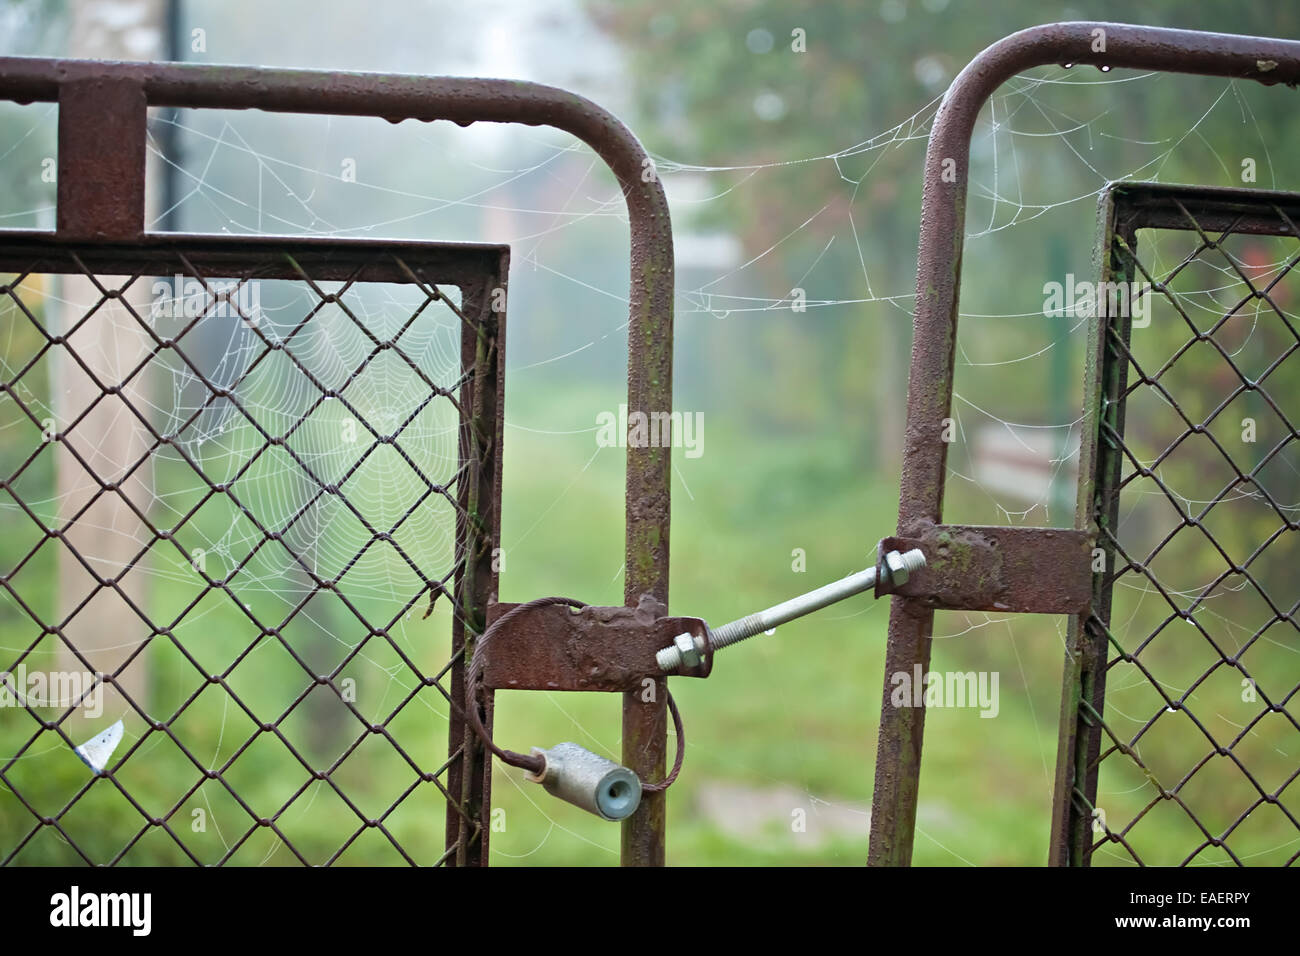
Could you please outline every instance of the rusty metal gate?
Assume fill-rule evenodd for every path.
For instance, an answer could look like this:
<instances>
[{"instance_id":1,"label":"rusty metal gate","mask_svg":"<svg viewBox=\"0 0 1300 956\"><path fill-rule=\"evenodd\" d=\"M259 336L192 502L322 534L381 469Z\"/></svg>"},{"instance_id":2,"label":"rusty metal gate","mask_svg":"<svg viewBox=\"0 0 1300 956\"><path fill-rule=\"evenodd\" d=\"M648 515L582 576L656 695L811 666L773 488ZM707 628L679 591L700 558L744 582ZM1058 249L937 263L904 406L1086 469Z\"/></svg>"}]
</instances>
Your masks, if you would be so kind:
<instances>
[{"instance_id":1,"label":"rusty metal gate","mask_svg":"<svg viewBox=\"0 0 1300 956\"><path fill-rule=\"evenodd\" d=\"M0 98L60 106L56 230L0 233L0 310L6 335L0 385L0 587L6 632L27 634L5 672L5 694L21 668L60 658L94 675L71 699L21 700L31 723L0 759L0 783L25 810L0 819L0 862L252 862L259 832L304 864L348 862L352 847L379 846L401 863L487 863L492 752L528 764L490 742L495 690L538 688L623 694L622 762L644 783L644 798L622 825L623 863L662 864L668 776L665 757L671 699L656 656L677 643L683 672L705 677L712 659L704 622L667 616L670 451L662 445L627 442L625 608L589 608L565 599L499 605L494 549L499 545L507 249L503 246L147 233L143 223L148 108L236 109L557 126L589 144L612 169L627 199L631 237L628 409L645 417L671 413L673 254L668 209L651 160L614 116L567 92L514 82L0 58ZM1136 336L1126 317L1103 311L1096 324L1077 526L1048 529L943 525L942 512L970 134L981 105L1004 80L1029 67L1057 62L1199 73L1294 85L1300 80L1300 43L1078 22L1025 30L989 48L959 75L938 113L928 148L899 531L878 552L922 550L927 566L900 583L891 609L869 862L911 862L925 709L890 706L890 674L928 668L935 608L1070 614L1052 833L1052 863L1087 863L1103 844L1141 862L1154 852L1139 839L1142 822L1173 807L1193 823L1173 862L1189 862L1208 849L1235 863L1254 857L1231 848L1267 812L1273 825L1300 829L1278 796L1297 774L1267 779L1244 756L1267 720L1292 730L1287 672L1255 659L1275 628L1294 641L1296 605L1286 597L1295 487L1268 469L1297 431L1278 370L1300 341L1273 291L1291 270L1291 250L1275 278L1235 269L1244 297L1271 324L1254 367L1222 335L1244 306L1228 302L1209 325L1185 312L1174 285L1237 236L1298 237L1292 196L1122 187L1106 197L1104 276L1150 281L1187 332L1177 343ZM1170 476L1180 452L1209 443L1229 469L1224 483L1166 530L1120 521L1115 509L1143 482L1174 504L1192 499ZM1227 451L1211 409L1192 410L1206 361L1230 376L1222 408L1244 406L1262 421L1260 452ZM1192 694L1225 676L1243 680L1259 714L1230 739L1211 731ZM1233 769L1249 788L1231 819L1206 820L1189 793L1208 765ZM128 741L70 735L78 707L106 685L132 723ZM1221 566L1196 589L1172 584L1160 561L1198 533L1213 542ZM378 708L358 705L348 668L361 654L379 654L401 692ZM1137 673L1154 711L1130 728L1102 707L1122 668ZM293 814L321 795L347 823L325 841L299 836ZM187 817L215 793L231 809L219 847L202 839ZM1159 618L1115 617L1116 593L1136 579L1163 603ZM356 752L379 753L406 783L378 793L348 765ZM214 758L200 716L216 705L239 718L240 738ZM1151 230L1191 236L1192 247L1169 269L1142 259ZM1240 498L1264 516L1260 534L1243 542L1214 524ZM442 515L456 530L437 556L408 547L409 528ZM1143 393L1159 394L1168 431L1125 429L1125 412ZM1253 610L1234 624L1250 632L1225 641L1206 612L1246 595ZM268 689L253 679L268 648L284 656L293 679ZM329 720L347 728L347 745L327 756L303 739ZM48 773L50 750L76 751L94 772L74 777ZM373 379L407 381L406 402L362 401ZM1160 636L1179 626L1201 656L1171 663ZM364 592L373 561L401 569L384 595ZM1140 775L1141 801L1111 799L1129 780L1101 789L1111 771ZM343 336L349 362L321 363L316 336ZM1176 718L1196 750L1164 751L1157 737ZM312 434L352 428L343 454L324 454ZM138 597L140 574L174 568L153 600ZM157 312L140 307L142 289L172 276ZM160 406L146 384L160 373L180 384ZM133 683L146 658L168 678L145 690ZM237 529L210 558L200 546L213 528ZM103 456L97 437L121 430L120 456ZM356 546L330 549L329 529L347 525ZM257 494L270 481L297 489L275 500ZM108 533L117 546L96 552L87 532ZM220 452L196 459L195 443L215 443ZM242 362L221 361L233 342ZM372 493L390 479L398 494Z\"/></svg>"},{"instance_id":2,"label":"rusty metal gate","mask_svg":"<svg viewBox=\"0 0 1300 956\"><path fill-rule=\"evenodd\" d=\"M497 549L500 531L507 247L488 245L147 233L144 223L148 109L209 108L556 126L589 144L612 169L626 197L631 235L628 409L645 414L671 410L673 254L667 204L650 160L619 120L576 94L523 82L8 58L0 59L0 98L58 104L57 229L0 234L0 304L5 340L0 393L3 623L23 644L3 662L6 687L31 718L0 759L0 783L27 812L0 820L0 862L238 863L270 858L252 838L263 831L302 864L349 862L349 849L366 843L392 862L480 865L488 861L491 767L471 716L490 730L495 688L557 685L554 675L529 669L524 632L519 666L489 667L481 695L466 689L475 640L498 610ZM669 455L657 447L627 448L626 591L629 607L668 600ZM663 798L651 785L665 776L666 694L624 696L623 762L652 787L623 828L624 863L663 863ZM107 687L131 726L83 744L72 715ZM28 695L13 676L57 661L92 678L72 695ZM362 654L376 657L400 691L359 704L350 667ZM302 837L293 818L319 799L332 808L330 839ZM440 550L411 547L412 528L444 521L456 531ZM216 800L224 804L219 846L190 823ZM390 792L348 765L360 751L389 768ZM575 677L571 667L557 679L579 689L626 691L630 682ZM94 773L52 773L49 752L78 753ZM232 735L213 754L203 720L215 707ZM342 747L313 748L311 737L325 723L344 736ZM269 651L285 659L273 688L259 672ZM165 400L150 394L150 380L162 374L178 385ZM147 659L162 677L146 688L136 679ZM145 574L164 581L147 600L137 586ZM370 585L377 568L386 569L382 596ZM653 662L640 668L666 689ZM118 432L114 455L99 439Z\"/></svg>"},{"instance_id":3,"label":"rusty metal gate","mask_svg":"<svg viewBox=\"0 0 1300 956\"><path fill-rule=\"evenodd\" d=\"M890 675L928 670L935 609L1070 614L1050 841L1050 863L1295 863L1300 819L1279 797L1300 772L1291 704L1297 691L1295 538L1299 486L1281 451L1300 437L1293 355L1300 346L1298 327L1282 305L1298 250L1300 198L1292 194L1137 185L1112 187L1103 197L1099 264L1102 282L1144 283L1156 304L1136 329L1125 298L1099 299L1090 331L1076 521L1073 528L968 527L941 524L947 451L942 423L950 415L970 140L979 109L999 85L1022 70L1046 64L1085 64L1233 77L1294 86L1300 79L1300 43L1103 23L1066 23L1021 31L984 50L954 81L935 119L927 154L897 547L922 547L928 563L900 592L891 609L871 827L871 864L910 864L920 779L925 707L892 707ZM1205 268L1214 270L1216 296L1198 301L1180 283ZM1274 244L1261 253L1242 246L1261 237ZM1242 702L1231 718L1220 713L1227 700ZM1204 798L1216 793L1231 809Z\"/></svg>"}]
</instances>

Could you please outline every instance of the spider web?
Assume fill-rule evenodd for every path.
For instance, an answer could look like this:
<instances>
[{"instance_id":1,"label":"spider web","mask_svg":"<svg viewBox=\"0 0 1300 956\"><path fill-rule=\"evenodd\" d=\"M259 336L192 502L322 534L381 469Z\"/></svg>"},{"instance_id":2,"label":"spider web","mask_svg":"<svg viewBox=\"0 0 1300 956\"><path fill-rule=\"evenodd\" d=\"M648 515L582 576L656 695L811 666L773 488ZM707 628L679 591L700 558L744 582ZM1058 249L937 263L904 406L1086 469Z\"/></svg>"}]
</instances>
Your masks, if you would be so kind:
<instances>
[{"instance_id":1,"label":"spider web","mask_svg":"<svg viewBox=\"0 0 1300 956\"><path fill-rule=\"evenodd\" d=\"M154 117L180 132L182 158L153 153L155 162L174 165L182 190L175 209L156 209L153 226L175 213L187 230L359 237L417 236L509 242L513 253L510 340L509 346L503 600L573 591L565 576L580 568L605 588L578 596L593 602L621 603L621 536L572 541L566 531L586 509L621 515L621 451L593 446L590 408L617 408L626 360L626 216L617 187L589 151L543 131L455 130L406 124L392 130L360 121L185 112ZM1069 525L1074 501L1059 497L1078 452L1081 394L1065 393L1054 414L1023 417L1024 403L1005 393L1009 374L1032 390L1061 349L1079 357L1088 319L1067 315L1062 335L1042 342L1042 282L1013 274L1005 235L1050 228L1068 236L1061 260L1080 278L1090 277L1094 198L1109 180L1160 180L1171 164L1204 157L1233 175L1239 158L1216 149L1205 129L1232 123L1259 161L1261 187L1274 180L1268 133L1253 120L1256 91L1237 84L1148 75L1090 75L1053 69L1018 78L995 97L974 137L954 419L957 437L949 463L949 520ZM898 152L919 170L937 99L889 130L813 155L720 166L655 155L680 234L691 235L701 212L763 192L775 172L827 163L837 171L840 193L802 197L809 216L770 245L718 264L679 259L678 346L745 339L748 320L905 323L914 298L912 275L878 267L862 200L883 157ZM1042 767L1040 806L1050 805L1059 670L1066 625L966 613L941 616L938 638L962 646L957 660L1002 664L1021 679L1002 706L1027 709ZM493 859L551 862L616 856L618 836L498 768L494 790L510 821L494 839ZM869 604L826 612L817 622L787 626L734 663L738 677L760 684L762 704L798 725L807 699L783 679L783 642L821 641L830 675L866 625L883 634L884 607ZM362 553L347 575L351 588L374 604L408 599L411 584L388 555L367 551L365 527L320 511L294 530L293 551L334 570ZM565 695L502 696L497 736L548 745L526 736L534 722L569 733L575 741L617 760L619 747L615 706ZM963 834L979 816L974 807L922 803L918 857L963 863L999 857L997 848ZM233 407L203 410L177 447L213 474L239 466L251 436ZM689 686L680 694L690 733L686 774L736 766L709 687ZM322 317L296 351L305 366L339 375L357 367L366 345L355 326L335 312ZM412 327L406 348L434 381L453 382L459 368L456 319L446 312ZM257 418L294 420L316 400L302 375L288 369L267 372L245 398ZM718 458L674 463L676 520L724 533L700 487L717 490ZM257 476L253 511L285 519L309 507L313 491L292 461L282 460ZM809 318L790 319L795 298L766 295L763 269L814 231L830 238L800 269ZM981 436L996 447L1016 446L1042 473L1041 490L1027 497L991 483L973 452ZM1134 136L1123 105L1130 85L1185 85L1192 119L1166 117ZM283 555L247 568L235 591L292 608L312 591ZM423 397L417 377L374 375L358 381L355 405L380 426ZM323 474L340 474L355 461L355 449L340 440L343 417L322 415L302 430L297 452ZM236 322L206 348L213 383L239 382L262 352L264 340ZM794 780L811 818L866 820L865 799L854 800L822 769L809 769ZM178 364L153 381L149 408L161 423L186 422L202 402L191 370ZM390 654L365 654L358 677L373 712L417 689L411 672ZM444 415L419 419L406 438L429 473L445 475L456 461L456 421ZM411 551L448 565L456 545L454 512L431 510L412 529ZM256 529L215 519L195 548L222 567L255 547ZM283 341L307 306L303 287L263 289L264 337ZM379 286L352 304L365 324L392 329L410 312L409 289ZM851 247L861 269L859 294L819 298L828 249ZM971 734L975 712L932 712L927 767L955 756L943 738ZM367 507L392 516L410 507L410 482L395 470L367 485ZM329 611L310 607L303 615L321 641L344 654L358 643ZM174 512L191 488L168 480L166 456L154 464L152 513ZM430 693L417 698L426 723L408 725L436 749L446 704ZM416 612L401 618L396 641L425 660L429 626ZM190 566L155 562L148 567L154 589L194 582ZM519 514L511 498L543 463L548 494ZM212 764L227 755L240 717L221 702ZM714 422L727 422L727 402L687 382L685 392ZM757 609L728 606L720 593L707 607L675 607L719 621ZM764 571L774 601L817 583ZM826 830L845 860L861 846L863 827ZM215 838L227 852L235 839L220 826L237 811L206 801ZM757 790L793 783L750 762L740 774ZM0 213L7 225L44 221L49 201ZM570 408L545 399L547 389L570 380L587 383ZM249 841L250 862L278 859L279 841L271 833ZM879 654L862 665L871 690L855 709L873 712ZM315 785L288 813L307 818L327 788ZM607 501L574 500L598 475L611 490ZM786 517L779 540L807 540L797 518ZM893 516L881 513L858 536L885 535ZM901 189L897 203L914 218L918 196ZM559 568L544 567L541 554L564 552ZM869 795L869 767L850 772ZM818 387L813 379L782 384L787 391ZM984 764L967 761L971 779L987 777ZM1007 275L1006 282L970 281L982 273ZM440 157L438 176L424 168L427 155ZM1211 285L1188 293L1212 298L1223 291ZM852 569L822 563L828 579ZM757 462L776 454L770 447L752 452ZM1292 635L1275 645L1296 655ZM446 633L446 608L432 622ZM388 772L378 758L367 773Z\"/></svg>"}]
</instances>

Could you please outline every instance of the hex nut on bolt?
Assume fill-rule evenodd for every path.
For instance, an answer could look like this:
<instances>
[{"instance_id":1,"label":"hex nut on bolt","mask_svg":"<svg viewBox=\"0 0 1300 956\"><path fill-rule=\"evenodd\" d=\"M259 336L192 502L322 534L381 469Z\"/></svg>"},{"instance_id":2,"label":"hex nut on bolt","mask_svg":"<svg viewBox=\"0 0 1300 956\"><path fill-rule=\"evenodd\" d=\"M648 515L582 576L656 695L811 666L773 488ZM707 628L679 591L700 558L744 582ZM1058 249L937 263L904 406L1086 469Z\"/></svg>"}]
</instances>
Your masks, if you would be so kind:
<instances>
[{"instance_id":1,"label":"hex nut on bolt","mask_svg":"<svg viewBox=\"0 0 1300 956\"><path fill-rule=\"evenodd\" d=\"M674 644L680 655L680 667L687 669L693 669L701 663L701 656L697 646L695 637L687 631L674 637Z\"/></svg>"},{"instance_id":2,"label":"hex nut on bolt","mask_svg":"<svg viewBox=\"0 0 1300 956\"><path fill-rule=\"evenodd\" d=\"M897 550L889 552L885 557L885 563L889 573L889 583L892 588L896 588L905 584L909 578L909 569L902 555Z\"/></svg>"}]
</instances>

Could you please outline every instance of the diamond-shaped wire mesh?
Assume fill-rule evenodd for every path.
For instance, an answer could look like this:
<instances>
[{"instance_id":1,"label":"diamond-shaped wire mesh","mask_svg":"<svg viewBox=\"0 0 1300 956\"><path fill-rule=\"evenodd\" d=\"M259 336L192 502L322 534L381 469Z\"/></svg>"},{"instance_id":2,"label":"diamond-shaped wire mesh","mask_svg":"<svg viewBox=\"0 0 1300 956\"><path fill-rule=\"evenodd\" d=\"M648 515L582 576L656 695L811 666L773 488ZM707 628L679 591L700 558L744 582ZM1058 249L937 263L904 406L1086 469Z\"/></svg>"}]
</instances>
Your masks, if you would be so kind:
<instances>
[{"instance_id":1,"label":"diamond-shaped wire mesh","mask_svg":"<svg viewBox=\"0 0 1300 956\"><path fill-rule=\"evenodd\" d=\"M1171 215L1154 228L1137 213L1111 236L1116 274L1150 286L1146 309L1113 310L1104 334L1104 405L1100 420L1100 460L1118 461L1110 479L1099 473L1093 518L1110 561L1101 577L1111 595L1108 619L1094 614L1087 627L1106 648L1103 707L1099 710L1084 697L1080 721L1094 737L1095 756L1079 776L1096 785L1095 797L1076 781L1075 799L1091 817L1092 864L1290 865L1300 858L1300 737L1295 698L1300 688L1300 575L1300 430L1300 241L1300 230L1281 206L1268 202L1209 217L1191 193L1170 200Z\"/></svg>"},{"instance_id":2,"label":"diamond-shaped wire mesh","mask_svg":"<svg viewBox=\"0 0 1300 956\"><path fill-rule=\"evenodd\" d=\"M437 863L466 858L483 819L463 779L463 732L458 697L465 638L482 620L472 567L483 553L490 489L475 486L496 424L476 420L476 395L495 388L496 320L483 305L485 283L504 284L503 275L445 285L447 251L366 251L355 245L319 256L267 245L224 273L221 257L172 248L117 254L110 274L100 249L8 254L0 285L0 574L0 788L0 864ZM97 775L75 749L121 719L125 735Z\"/></svg>"}]
</instances>

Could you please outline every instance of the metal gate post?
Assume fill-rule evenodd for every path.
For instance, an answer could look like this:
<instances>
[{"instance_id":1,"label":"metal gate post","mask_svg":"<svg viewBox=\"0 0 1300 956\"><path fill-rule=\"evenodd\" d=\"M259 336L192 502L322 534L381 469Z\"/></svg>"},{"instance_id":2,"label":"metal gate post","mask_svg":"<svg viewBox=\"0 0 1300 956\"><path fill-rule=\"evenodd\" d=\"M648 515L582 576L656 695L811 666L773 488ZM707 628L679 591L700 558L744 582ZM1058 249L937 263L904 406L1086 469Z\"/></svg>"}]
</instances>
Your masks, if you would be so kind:
<instances>
[{"instance_id":1,"label":"metal gate post","mask_svg":"<svg viewBox=\"0 0 1300 956\"><path fill-rule=\"evenodd\" d=\"M1001 84L1022 70L1049 64L1084 64L1252 79L1266 84L1300 82L1300 42L1108 23L1072 22L1035 27L1008 36L982 51L955 79L936 114L926 156L905 444L898 527L899 537L934 538L941 521L947 446L942 439L944 420L950 414L971 136L981 107ZM911 863L924 727L924 707L891 707L891 674L928 668L934 607L1009 609L1006 600L983 605L955 592L956 602L935 599L936 584L944 572L926 551L931 566L892 602L884 677L868 863L875 865L907 865ZM1087 534L1077 529L1019 529L1030 533L1021 540L1022 552L1001 554L1000 562L1037 561L1038 579L1059 578L1069 590L1089 565L1078 554L1062 565L1040 556L1048 537ZM1049 613L1077 613L1083 607L1027 601L1021 609Z\"/></svg>"},{"instance_id":2,"label":"metal gate post","mask_svg":"<svg viewBox=\"0 0 1300 956\"><path fill-rule=\"evenodd\" d=\"M476 466L458 486L460 505L458 539L477 545L475 553L466 548L465 560L456 573L456 593L465 595L464 612L453 619L453 648L459 648L463 660L473 653L475 636L484 631L487 609L498 597L498 576L493 566L493 546L500 541L506 311L492 311L493 289L504 288L509 256L503 254L495 273L477 277L462 288L462 313L479 318L476 325L462 325L462 368L478 368L479 374L462 388L462 406L468 410L470 425L460 433L460 459ZM491 760L467 721L464 710L455 709L449 714L448 755L460 751L461 759L453 762L448 771L448 792L461 802L447 804L447 847L455 847L455 865L487 866L489 862L488 829L483 822L491 817ZM452 669L452 699L467 701L466 670L462 665ZM494 694L485 690L484 727L492 730ZM481 522L479 529L468 528L471 521Z\"/></svg>"},{"instance_id":3,"label":"metal gate post","mask_svg":"<svg viewBox=\"0 0 1300 956\"><path fill-rule=\"evenodd\" d=\"M1080 858L1070 850L1085 841L1089 818L1070 811L1072 790L1084 779L1087 792L1096 793L1096 761L1101 729L1079 731L1078 716L1084 703L1100 714L1105 692L1106 628L1109 624L1113 580L1095 573L1089 610L1070 619L1066 639L1067 654L1063 677L1052 819L1049 843L1049 864L1069 865ZM1123 435L1125 406L1121 398L1126 388L1126 366L1108 359L1107 304L1103 302L1090 322L1085 354L1084 410L1078 474L1076 525L1083 528L1091 524L1095 501L1110 502L1103 520L1113 529L1118 521L1118 496L1112 493L1119 484L1123 457L1114 443L1095 440L1103 433L1103 419L1108 432ZM1098 262L1101 281L1133 281L1132 261L1120 261L1108 243L1115 227L1115 205L1108 189L1099 209ZM1104 554L1104 567L1114 567L1115 551L1109 535L1101 535L1095 544ZM1125 239L1132 249L1136 244L1134 230L1126 230ZM1122 325L1131 325L1131 315L1114 319Z\"/></svg>"}]
</instances>

